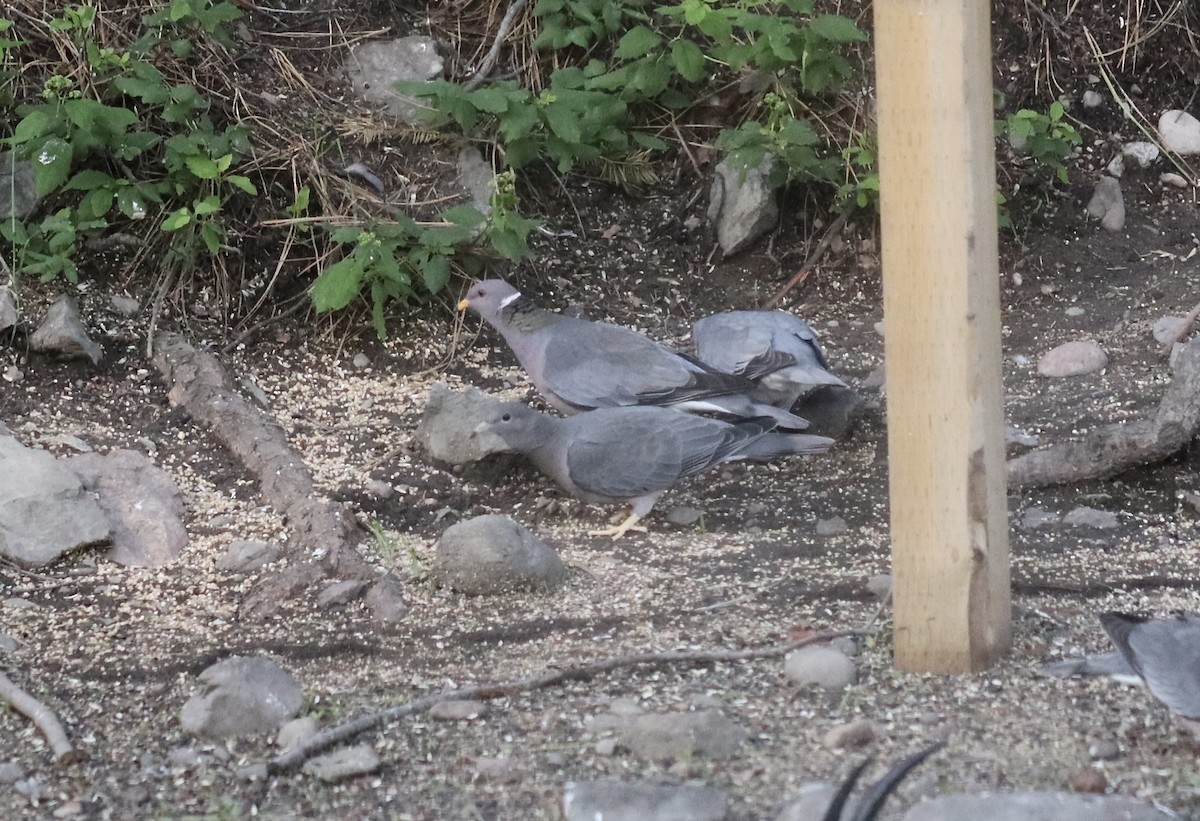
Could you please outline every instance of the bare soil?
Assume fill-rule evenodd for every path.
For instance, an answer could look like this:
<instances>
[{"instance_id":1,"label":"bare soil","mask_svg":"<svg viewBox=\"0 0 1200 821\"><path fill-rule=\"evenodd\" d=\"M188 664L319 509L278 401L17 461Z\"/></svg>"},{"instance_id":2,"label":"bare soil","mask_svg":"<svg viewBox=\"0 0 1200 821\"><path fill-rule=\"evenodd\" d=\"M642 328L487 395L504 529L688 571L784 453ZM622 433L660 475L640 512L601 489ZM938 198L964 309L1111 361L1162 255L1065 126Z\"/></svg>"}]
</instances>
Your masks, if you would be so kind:
<instances>
[{"instance_id":1,"label":"bare soil","mask_svg":"<svg viewBox=\"0 0 1200 821\"><path fill-rule=\"evenodd\" d=\"M802 783L839 779L868 752L879 759L868 775L937 738L949 744L900 789L893 813L930 793L985 789L1063 789L1084 768L1100 769L1111 791L1157 801L1187 817L1200 817L1195 746L1147 693L1108 682L1041 678L1039 662L1107 649L1095 614L1108 609L1165 613L1198 609L1199 514L1181 495L1200 491L1195 447L1170 461L1103 482L1011 493L1015 644L1011 655L987 673L958 677L904 674L892 669L888 628L860 647L860 682L835 697L794 689L773 660L608 676L499 701L478 721L439 724L421 715L365 735L384 761L377 774L332 786L303 775L251 780L242 769L275 755L271 739L214 744L185 736L177 719L201 669L232 653L266 653L296 674L308 693L305 711L327 724L438 691L524 677L586 661L654 650L757 647L784 640L798 629L843 629L864 624L878 609L864 581L888 570L885 413L877 393L851 436L826 457L724 469L673 490L650 519L650 533L614 542L583 535L611 512L566 499L535 471L504 458L458 469L432 463L411 441L428 389L436 379L534 400L527 382L496 335L454 314L450 295L395 319L395 336L382 343L356 327L299 317L268 327L224 357L229 369L256 385L331 499L348 501L386 535L364 541L363 554L407 581L409 615L395 626L375 624L361 603L319 612L306 596L264 622L239 621L236 608L255 579L218 572L215 563L232 539L286 540L287 524L262 504L245 471L169 403L144 352L146 317L121 318L107 300L128 283L96 276L80 292L83 316L107 355L99 368L30 354L18 344L0 349L0 370L16 362L25 379L0 387L0 418L26 444L68 456L74 436L98 451L127 446L150 454L184 489L191 543L179 561L162 569L124 569L86 552L34 573L0 565L0 601L20 597L35 607L0 604L0 630L20 643L4 660L5 672L56 711L87 758L68 767L53 764L42 739L22 716L0 708L0 760L13 760L49 789L39 806L0 786L2 817L525 819L558 817L564 782L607 777L716 785L733 793L736 819L770 819ZM1008 423L1049 443L1153 409L1171 376L1150 331L1155 319L1186 313L1200 294L1200 224L1192 194L1158 186L1156 174L1124 180L1129 217L1125 231L1109 235L1085 220L1076 191L1045 194L1045 219L1005 242L1001 260ZM539 239L535 262L504 274L554 308L576 301L594 318L615 320L682 347L693 319L718 309L753 307L798 268L822 227L799 196L769 243L736 260L712 261L712 241L695 217L703 217L702 183L684 173L639 201L586 181L538 202L548 226L577 236ZM572 567L566 588L554 594L471 598L431 587L424 578L437 536L450 522L487 512L508 514L534 528ZM829 256L786 304L819 329L836 371L856 383L883 362L877 241L870 219L850 223ZM657 712L718 704L752 734L741 753L728 761L645 762L624 751L599 756L589 721L620 697ZM1111 356L1104 372L1062 381L1037 377L1036 357L1063 341L1095 339ZM1082 504L1118 513L1117 530L1018 527L1030 506L1062 514ZM830 751L820 743L827 730L863 716L878 723L880 736L863 751ZM1098 126L1078 174L1085 189L1114 148ZM165 318L200 344L229 341L218 323ZM662 516L676 504L703 510L700 526L672 527ZM24 305L36 317L56 289L22 282ZM1087 748L1101 738L1119 743L1117 759L1092 763ZM820 539L816 522L844 517L847 532ZM1013 55L1038 40L1000 30ZM366 489L373 478L397 489L387 501ZM181 749L197 753L195 764L174 763ZM129 289L147 305L151 294L134 283Z\"/></svg>"}]
</instances>

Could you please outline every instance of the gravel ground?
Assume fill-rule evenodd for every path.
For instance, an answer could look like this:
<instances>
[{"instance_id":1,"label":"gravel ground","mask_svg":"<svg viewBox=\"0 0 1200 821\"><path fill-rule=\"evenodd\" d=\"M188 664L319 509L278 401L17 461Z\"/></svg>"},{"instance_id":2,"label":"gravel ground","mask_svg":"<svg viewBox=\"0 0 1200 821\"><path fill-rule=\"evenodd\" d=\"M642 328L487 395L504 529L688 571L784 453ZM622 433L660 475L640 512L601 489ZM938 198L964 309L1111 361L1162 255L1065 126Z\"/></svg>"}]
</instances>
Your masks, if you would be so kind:
<instances>
[{"instance_id":1,"label":"gravel ground","mask_svg":"<svg viewBox=\"0 0 1200 821\"><path fill-rule=\"evenodd\" d=\"M385 534L364 542L363 554L407 580L408 616L395 626L374 625L361 604L317 612L307 596L262 623L240 621L236 607L254 580L217 571L215 562L232 539L286 540L287 526L259 500L253 481L166 401L164 388L143 358L137 323L110 314L101 287L84 296L84 313L108 352L100 370L38 358L22 364L26 380L0 392L0 417L26 443L68 455L70 435L95 448L130 447L149 453L184 490L191 543L180 560L165 569L123 569L86 552L32 574L0 566L0 621L19 646L3 659L6 672L59 713L87 759L73 766L54 765L37 731L13 711L0 711L0 748L44 789L37 807L12 787L0 786L3 817L207 817L556 818L565 781L607 777L715 785L734 793L736 819L771 818L803 782L839 778L867 752L879 759L867 776L935 739L949 744L901 787L893 812L927 794L988 788L1065 788L1084 769L1102 772L1108 790L1158 801L1184 815L1198 811L1193 743L1143 691L1108 682L1041 678L1038 663L1108 648L1095 617L1101 610L1196 611L1197 512L1180 499L1196 487L1194 454L1102 483L1012 494L1015 649L985 674L954 677L905 674L891 669L889 624L858 645L859 682L835 697L795 689L776 660L625 672L494 702L486 716L465 723L401 720L365 737L384 759L379 774L330 787L305 776L253 780L242 769L274 754L269 739L212 745L185 736L177 718L203 667L231 653L263 652L294 672L306 688L306 711L326 724L447 688L521 678L570 665L644 651L765 647L805 629L845 629L866 624L879 609L864 582L888 569L885 426L876 394L855 433L826 457L724 469L672 491L650 521L651 533L614 543L584 535L610 512L565 499L535 472L502 459L454 470L430 463L410 440L431 383L476 384L512 399L532 394L490 330L473 340L474 319L458 330L448 308L411 321L388 343L339 341L293 329L288 343L258 342L230 357L230 369L253 380L330 497L349 501ZM1124 237L1098 236L1074 214L1005 257L1006 373L1010 423L1048 443L1108 420L1140 414L1154 406L1169 378L1148 330L1157 317L1189 308L1200 274L1185 256L1196 236L1193 212L1154 197ZM589 311L679 343L692 317L755 299L754 275L775 264L767 256L704 267L701 243L663 242L670 230L612 206L595 224L619 226L613 238L544 250L545 265L517 278L555 307L575 299ZM485 512L507 513L533 527L573 569L566 587L555 594L470 598L431 588L424 577L437 535L448 523ZM598 754L590 721L616 699L633 699L654 712L718 704L752 736L738 755L726 761L645 762L630 753ZM828 267L799 293L798 308L817 323L838 371L860 380L882 360L878 290L864 229L854 227ZM1073 337L1096 339L1112 358L1103 374L1056 382L1035 378L1037 355ZM1062 514L1080 504L1115 511L1116 530L1016 526L1029 506ZM829 750L821 742L829 729L861 717L877 722L879 735L864 751ZM662 516L677 504L704 510L703 526L673 527ZM1088 748L1099 740L1117 743L1116 759L1092 762ZM816 521L844 517L846 532L818 538ZM386 502L366 490L371 478L390 482L398 492ZM667 220L684 220L676 202L650 203ZM365 369L351 363L360 351L372 361ZM50 295L35 288L33 310Z\"/></svg>"}]
</instances>

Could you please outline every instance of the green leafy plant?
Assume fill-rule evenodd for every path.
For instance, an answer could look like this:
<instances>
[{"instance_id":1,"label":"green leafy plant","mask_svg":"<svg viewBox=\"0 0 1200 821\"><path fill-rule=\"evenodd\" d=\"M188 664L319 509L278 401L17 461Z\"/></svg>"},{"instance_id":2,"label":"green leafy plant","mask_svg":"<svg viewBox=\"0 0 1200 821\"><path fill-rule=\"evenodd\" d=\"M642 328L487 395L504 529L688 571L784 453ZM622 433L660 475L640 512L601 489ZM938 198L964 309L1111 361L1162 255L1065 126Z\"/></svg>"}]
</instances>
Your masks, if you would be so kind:
<instances>
[{"instance_id":1,"label":"green leafy plant","mask_svg":"<svg viewBox=\"0 0 1200 821\"><path fill-rule=\"evenodd\" d=\"M364 292L369 295L374 326L380 338L386 338L385 308L391 301L407 301L422 291L435 294L445 286L455 268L471 276L482 270L485 242L499 255L515 261L527 254L527 236L537 223L518 215L513 174L498 175L496 189L490 201L490 218L471 206L457 206L443 211L438 222L422 224L400 214L391 220L329 229L332 242L346 250L338 261L324 269L312 287L312 299L318 311L342 310Z\"/></svg>"},{"instance_id":2,"label":"green leafy plant","mask_svg":"<svg viewBox=\"0 0 1200 821\"><path fill-rule=\"evenodd\" d=\"M194 267L203 249L214 255L223 250L228 232L224 210L234 196L258 194L255 184L235 170L250 149L248 131L238 124L218 131L209 115L210 104L192 84L170 84L148 58L150 51L178 30L225 40L223 25L241 14L232 3L207 0L177 0L143 19L150 33L126 52L98 45L93 36L97 10L90 4L70 6L48 23L50 30L67 35L87 69L88 87L80 89L66 70L45 79L40 102L18 106L18 122L6 142L33 165L36 194L64 205L39 221L9 221L0 228L0 235L17 249L17 272L51 278L61 275L76 282L79 239L105 231L114 220L134 222L156 218L162 231L174 235L165 259L169 268L179 270Z\"/></svg>"},{"instance_id":3,"label":"green leafy plant","mask_svg":"<svg viewBox=\"0 0 1200 821\"><path fill-rule=\"evenodd\" d=\"M1065 108L1061 102L1054 101L1045 114L1031 109L1022 109L997 122L997 136L1006 136L1013 149L1027 156L1037 168L1043 169L1063 183L1069 182L1066 162L1075 152L1083 141L1074 126L1064 120Z\"/></svg>"}]
</instances>

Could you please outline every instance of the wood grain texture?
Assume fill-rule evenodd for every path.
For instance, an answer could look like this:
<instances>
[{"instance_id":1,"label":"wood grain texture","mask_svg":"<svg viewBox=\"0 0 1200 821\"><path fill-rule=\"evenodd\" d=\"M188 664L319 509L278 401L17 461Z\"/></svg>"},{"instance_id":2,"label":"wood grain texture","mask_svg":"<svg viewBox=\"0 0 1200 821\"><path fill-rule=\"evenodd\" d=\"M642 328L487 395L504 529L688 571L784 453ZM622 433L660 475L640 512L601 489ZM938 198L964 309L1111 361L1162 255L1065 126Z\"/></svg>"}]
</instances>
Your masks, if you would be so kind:
<instances>
[{"instance_id":1,"label":"wood grain texture","mask_svg":"<svg viewBox=\"0 0 1200 821\"><path fill-rule=\"evenodd\" d=\"M875 17L886 345L896 664L909 671L962 672L984 669L1006 652L1011 642L1008 538L1005 484L989 5L985 0L875 0Z\"/></svg>"}]
</instances>

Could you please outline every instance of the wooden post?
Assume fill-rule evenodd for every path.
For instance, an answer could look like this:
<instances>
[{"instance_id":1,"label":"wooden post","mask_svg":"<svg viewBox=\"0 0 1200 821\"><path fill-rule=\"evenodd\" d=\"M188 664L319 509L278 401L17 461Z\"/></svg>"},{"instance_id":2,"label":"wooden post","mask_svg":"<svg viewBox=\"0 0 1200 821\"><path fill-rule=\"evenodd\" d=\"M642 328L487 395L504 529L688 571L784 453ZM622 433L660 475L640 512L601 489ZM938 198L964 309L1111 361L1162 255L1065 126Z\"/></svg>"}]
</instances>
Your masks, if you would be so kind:
<instances>
[{"instance_id":1,"label":"wooden post","mask_svg":"<svg viewBox=\"0 0 1200 821\"><path fill-rule=\"evenodd\" d=\"M875 17L890 484L896 665L907 671L962 672L981 670L996 661L1011 645L1011 624L1004 453L990 31L989 0L874 0Z\"/></svg>"}]
</instances>

